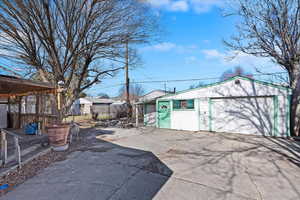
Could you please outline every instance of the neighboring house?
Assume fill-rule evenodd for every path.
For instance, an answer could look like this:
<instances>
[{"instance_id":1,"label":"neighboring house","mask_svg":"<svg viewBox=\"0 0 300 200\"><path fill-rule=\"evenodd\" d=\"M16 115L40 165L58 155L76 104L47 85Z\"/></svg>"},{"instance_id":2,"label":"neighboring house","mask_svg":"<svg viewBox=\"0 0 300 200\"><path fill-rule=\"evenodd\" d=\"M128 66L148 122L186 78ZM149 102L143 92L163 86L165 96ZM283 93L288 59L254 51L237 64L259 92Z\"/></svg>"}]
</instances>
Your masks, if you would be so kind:
<instances>
[{"instance_id":1,"label":"neighboring house","mask_svg":"<svg viewBox=\"0 0 300 200\"><path fill-rule=\"evenodd\" d=\"M155 126L156 122L156 99L170 93L171 92L169 92L162 90L154 90L150 92L139 98L139 101L135 104L136 108L135 111L137 115L138 112L138 117L136 114L136 118L140 118L141 113L143 117L144 126Z\"/></svg>"},{"instance_id":2,"label":"neighboring house","mask_svg":"<svg viewBox=\"0 0 300 200\"><path fill-rule=\"evenodd\" d=\"M158 112L156 125L160 128L167 128L180 130L222 132L235 133L252 134L270 136L281 136L283 137L290 136L290 103L291 89L289 88L269 83L255 80L246 77L236 76L225 81L164 96L157 100Z\"/></svg>"},{"instance_id":3,"label":"neighboring house","mask_svg":"<svg viewBox=\"0 0 300 200\"><path fill-rule=\"evenodd\" d=\"M126 103L123 101L119 101L112 99L108 99L92 97L87 97L85 98L81 98L75 101L71 109L70 114L77 115L85 115L92 114L92 112L97 113L101 116L116 118L123 115L121 114L126 111Z\"/></svg>"},{"instance_id":4,"label":"neighboring house","mask_svg":"<svg viewBox=\"0 0 300 200\"><path fill-rule=\"evenodd\" d=\"M70 113L70 114L75 115L86 115L91 114L91 108L93 104L92 101L91 101L86 98L80 98L76 100L75 101L71 108Z\"/></svg>"}]
</instances>

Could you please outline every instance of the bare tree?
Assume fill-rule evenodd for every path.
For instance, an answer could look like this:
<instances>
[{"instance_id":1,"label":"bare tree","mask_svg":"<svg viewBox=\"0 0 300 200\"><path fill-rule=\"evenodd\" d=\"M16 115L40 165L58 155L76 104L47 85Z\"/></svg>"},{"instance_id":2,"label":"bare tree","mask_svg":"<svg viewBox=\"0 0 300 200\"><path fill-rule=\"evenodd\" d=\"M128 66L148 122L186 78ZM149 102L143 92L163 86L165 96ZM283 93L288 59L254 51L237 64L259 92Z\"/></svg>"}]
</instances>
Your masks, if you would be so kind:
<instances>
[{"instance_id":1,"label":"bare tree","mask_svg":"<svg viewBox=\"0 0 300 200\"><path fill-rule=\"evenodd\" d=\"M146 42L154 34L155 20L146 4L135 0L25 0L2 0L0 3L0 42L1 56L11 60L23 67L29 76L37 77L43 81L57 85L60 81L66 90L61 100L65 107L58 113L62 116L67 113L75 99L86 89L99 82L107 76L112 76L125 65L117 61L125 57L122 54L125 42L139 43Z\"/></svg>"},{"instance_id":2,"label":"bare tree","mask_svg":"<svg viewBox=\"0 0 300 200\"><path fill-rule=\"evenodd\" d=\"M143 87L141 86L143 85L138 84L134 83L136 84L131 84L129 88L130 94L129 99L130 97L130 101L137 101L143 94L144 96L145 91ZM119 97L120 97L125 100L126 98L126 88L127 87L123 86L119 89Z\"/></svg>"},{"instance_id":3,"label":"bare tree","mask_svg":"<svg viewBox=\"0 0 300 200\"><path fill-rule=\"evenodd\" d=\"M235 67L232 71L232 69L226 71L221 75L220 80L221 81L223 81L235 76L245 76L249 78L253 78L253 75L251 73L247 73L242 67L239 66Z\"/></svg>"},{"instance_id":4,"label":"bare tree","mask_svg":"<svg viewBox=\"0 0 300 200\"><path fill-rule=\"evenodd\" d=\"M193 89L198 88L206 85L204 84L206 83L199 81L201 82L199 82L195 84L190 85L189 88L189 89Z\"/></svg>"},{"instance_id":5,"label":"bare tree","mask_svg":"<svg viewBox=\"0 0 300 200\"><path fill-rule=\"evenodd\" d=\"M108 99L110 98L108 94L104 93L100 93L96 96L99 98Z\"/></svg>"},{"instance_id":6,"label":"bare tree","mask_svg":"<svg viewBox=\"0 0 300 200\"><path fill-rule=\"evenodd\" d=\"M239 16L240 21L236 26L238 34L233 36L231 41L225 43L231 48L252 55L264 57L270 57L285 70L288 72L290 82L289 84L292 89L291 120L292 133L297 136L299 135L300 127L300 107L299 103L300 99L300 22L300 0L233 0L231 14Z\"/></svg>"}]
</instances>

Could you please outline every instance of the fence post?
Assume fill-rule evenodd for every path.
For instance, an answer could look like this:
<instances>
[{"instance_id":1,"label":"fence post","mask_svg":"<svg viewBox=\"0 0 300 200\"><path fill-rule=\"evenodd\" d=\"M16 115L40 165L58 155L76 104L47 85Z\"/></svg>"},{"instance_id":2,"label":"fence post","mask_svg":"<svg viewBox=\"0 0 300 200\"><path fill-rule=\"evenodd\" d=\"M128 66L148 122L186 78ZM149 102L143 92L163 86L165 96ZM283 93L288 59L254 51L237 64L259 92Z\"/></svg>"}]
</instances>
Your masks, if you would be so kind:
<instances>
[{"instance_id":1,"label":"fence post","mask_svg":"<svg viewBox=\"0 0 300 200\"><path fill-rule=\"evenodd\" d=\"M14 136L15 148L15 156L16 160L18 163L19 168L21 168L21 154L19 142L19 138L16 136Z\"/></svg>"},{"instance_id":2,"label":"fence post","mask_svg":"<svg viewBox=\"0 0 300 200\"><path fill-rule=\"evenodd\" d=\"M0 129L1 135L1 153L2 165L5 165L7 161L7 143L6 136L6 132L1 130Z\"/></svg>"}]
</instances>

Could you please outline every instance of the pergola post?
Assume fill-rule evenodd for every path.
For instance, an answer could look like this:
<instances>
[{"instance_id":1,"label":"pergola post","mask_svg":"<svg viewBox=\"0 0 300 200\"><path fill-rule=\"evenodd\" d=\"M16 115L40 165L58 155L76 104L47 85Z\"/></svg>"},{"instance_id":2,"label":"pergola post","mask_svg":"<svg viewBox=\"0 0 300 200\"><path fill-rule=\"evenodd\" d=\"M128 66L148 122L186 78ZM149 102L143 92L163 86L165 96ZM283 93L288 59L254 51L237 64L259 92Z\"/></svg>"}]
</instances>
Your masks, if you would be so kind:
<instances>
[{"instance_id":1,"label":"pergola post","mask_svg":"<svg viewBox=\"0 0 300 200\"><path fill-rule=\"evenodd\" d=\"M35 113L36 116L35 117L36 122L40 121L39 120L39 113L40 107L39 109L40 105L40 96L38 95L35 96L36 100Z\"/></svg>"},{"instance_id":2,"label":"pergola post","mask_svg":"<svg viewBox=\"0 0 300 200\"><path fill-rule=\"evenodd\" d=\"M11 99L9 96L7 99L8 112L7 117L7 128L11 128L12 124L11 123Z\"/></svg>"},{"instance_id":3,"label":"pergola post","mask_svg":"<svg viewBox=\"0 0 300 200\"><path fill-rule=\"evenodd\" d=\"M140 105L136 104L135 106L136 118L136 127L138 127L139 123L139 119L138 106Z\"/></svg>"},{"instance_id":4,"label":"pergola post","mask_svg":"<svg viewBox=\"0 0 300 200\"><path fill-rule=\"evenodd\" d=\"M22 122L21 123L22 118L21 120L22 115L21 117L22 113L22 96L19 97L18 106L18 128L21 128Z\"/></svg>"},{"instance_id":5,"label":"pergola post","mask_svg":"<svg viewBox=\"0 0 300 200\"><path fill-rule=\"evenodd\" d=\"M45 95L41 95L41 100L42 98L41 103L42 101L41 108L42 121L40 125L42 126L38 128L40 128L39 134L41 134L40 130L41 131L44 131L45 127L45 114L47 105L46 100L47 102L47 99Z\"/></svg>"}]
</instances>

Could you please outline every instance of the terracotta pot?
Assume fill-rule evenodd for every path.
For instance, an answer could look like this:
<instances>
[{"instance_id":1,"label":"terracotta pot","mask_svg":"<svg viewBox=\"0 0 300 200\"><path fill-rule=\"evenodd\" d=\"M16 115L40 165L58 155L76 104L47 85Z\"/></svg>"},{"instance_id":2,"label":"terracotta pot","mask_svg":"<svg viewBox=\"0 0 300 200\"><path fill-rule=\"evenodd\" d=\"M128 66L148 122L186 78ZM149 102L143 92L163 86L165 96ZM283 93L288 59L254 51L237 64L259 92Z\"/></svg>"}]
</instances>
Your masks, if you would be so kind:
<instances>
[{"instance_id":1,"label":"terracotta pot","mask_svg":"<svg viewBox=\"0 0 300 200\"><path fill-rule=\"evenodd\" d=\"M55 147L53 148L58 147L67 146L67 140L70 128L70 125L68 124L54 124L46 127L49 140L51 146Z\"/></svg>"}]
</instances>

